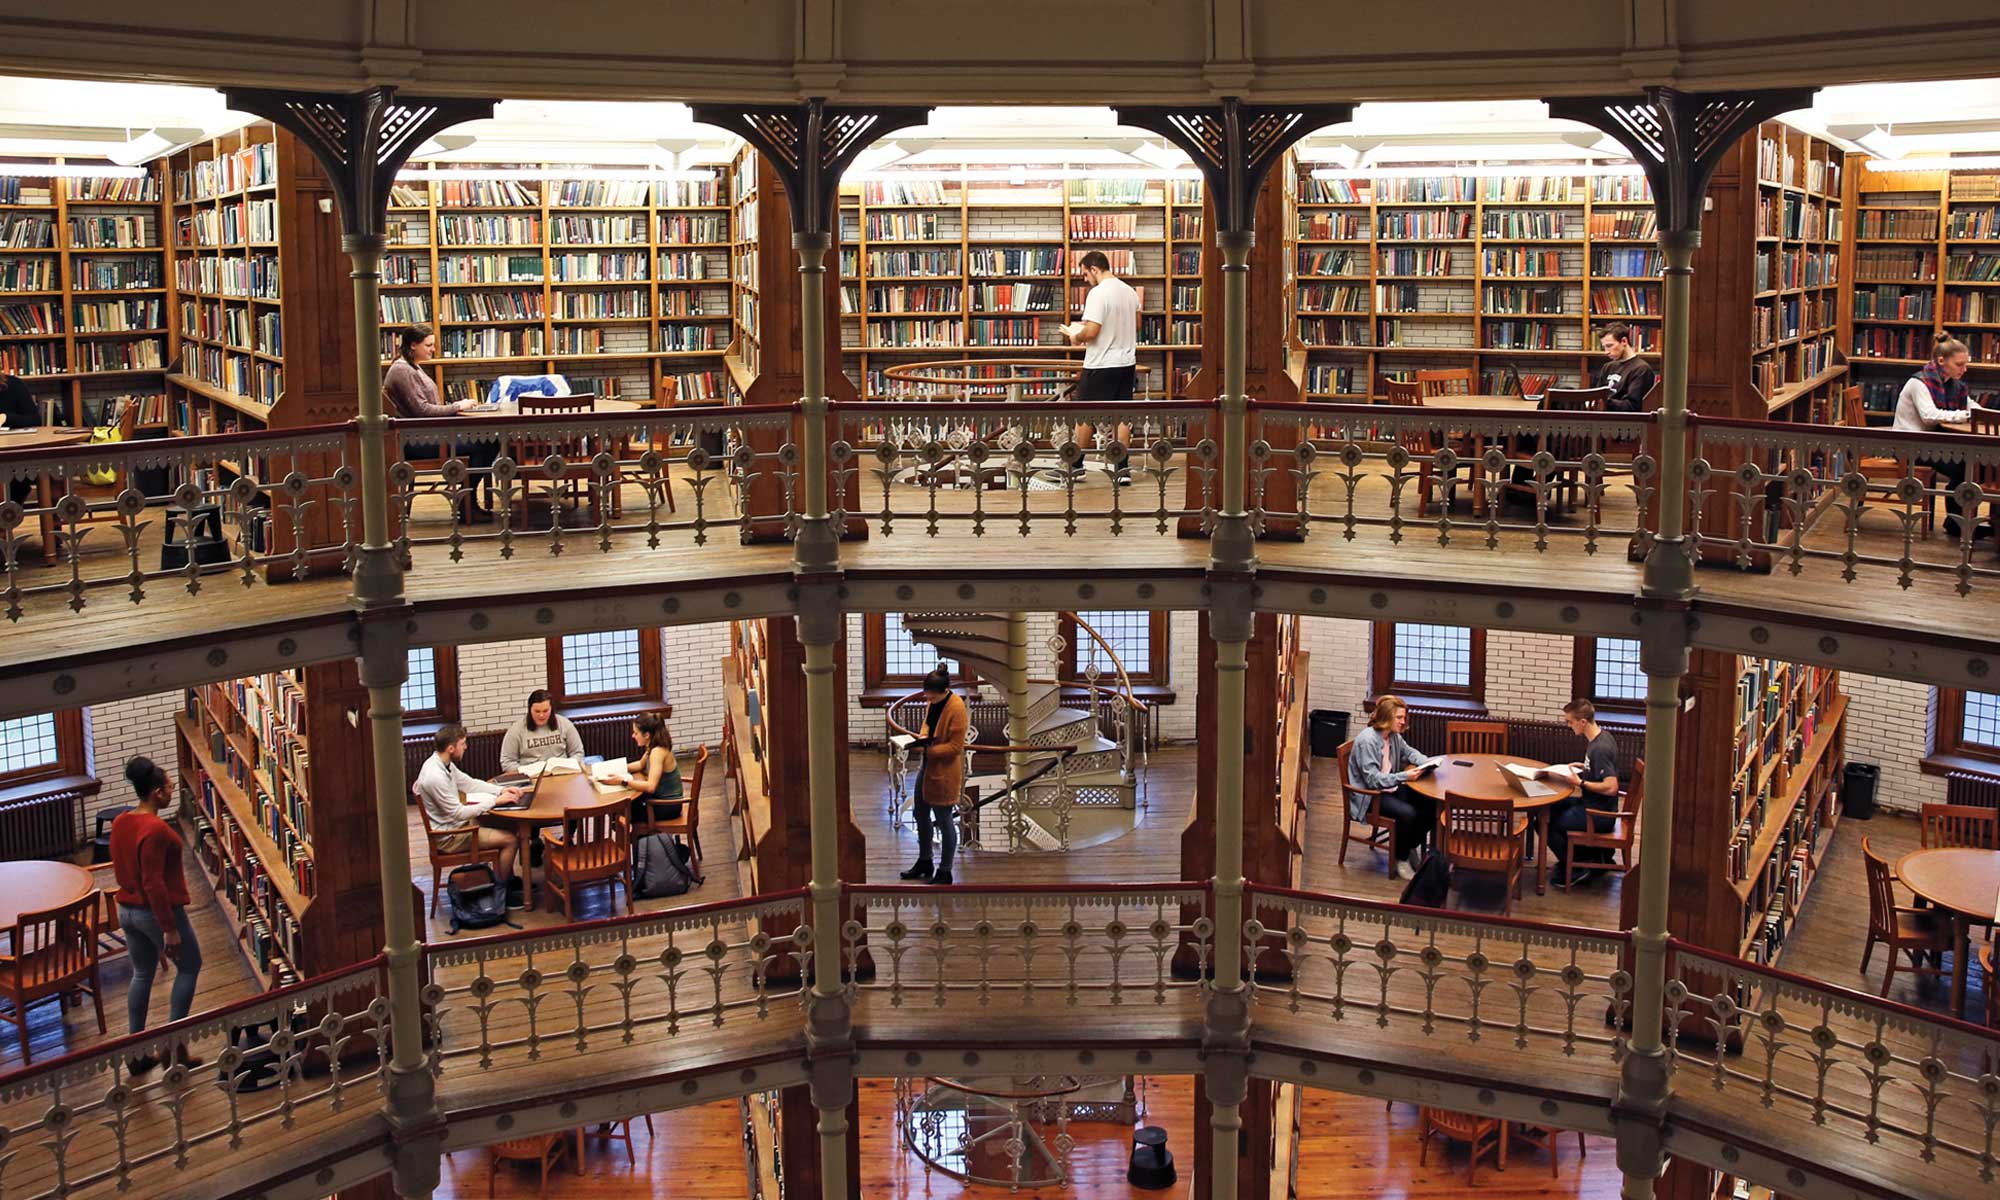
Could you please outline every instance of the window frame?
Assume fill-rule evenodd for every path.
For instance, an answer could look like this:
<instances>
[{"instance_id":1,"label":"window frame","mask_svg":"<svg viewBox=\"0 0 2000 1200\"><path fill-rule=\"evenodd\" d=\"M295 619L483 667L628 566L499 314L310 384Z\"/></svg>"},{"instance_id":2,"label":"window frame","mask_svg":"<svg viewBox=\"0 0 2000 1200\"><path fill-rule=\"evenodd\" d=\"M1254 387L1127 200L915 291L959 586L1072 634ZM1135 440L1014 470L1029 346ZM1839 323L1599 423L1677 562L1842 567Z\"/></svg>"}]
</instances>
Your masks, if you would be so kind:
<instances>
[{"instance_id":1,"label":"window frame","mask_svg":"<svg viewBox=\"0 0 2000 1200\"><path fill-rule=\"evenodd\" d=\"M614 691L574 694L569 691L565 677L563 644L566 638L589 634L558 635L545 639L547 670L547 688L561 709L573 716L576 710L600 706L628 705L635 700L664 705L665 693L659 628L650 626L634 629L638 639L640 680L637 687ZM617 633L625 630L603 630L596 633Z\"/></svg>"},{"instance_id":2,"label":"window frame","mask_svg":"<svg viewBox=\"0 0 2000 1200\"><path fill-rule=\"evenodd\" d=\"M433 657L433 688L438 704L428 708L404 708L403 721L406 726L414 724L442 724L461 720L461 691L455 645L440 645L432 647L413 647L412 649L431 649Z\"/></svg>"},{"instance_id":3,"label":"window frame","mask_svg":"<svg viewBox=\"0 0 2000 1200\"><path fill-rule=\"evenodd\" d=\"M1586 699L1601 713L1636 716L1643 720L1646 705L1644 699L1601 698L1597 695L1596 664L1597 637L1586 635L1573 638L1573 651L1571 699Z\"/></svg>"},{"instance_id":4,"label":"window frame","mask_svg":"<svg viewBox=\"0 0 2000 1200\"><path fill-rule=\"evenodd\" d=\"M1920 763L1920 769L1924 774L1943 775L1953 771L1966 771L1989 775L2000 774L2000 747L1963 740L1965 693L1963 689L1937 687L1932 689L1928 718L1928 743L1931 751Z\"/></svg>"},{"instance_id":5,"label":"window frame","mask_svg":"<svg viewBox=\"0 0 2000 1200\"><path fill-rule=\"evenodd\" d=\"M887 669L886 613L875 612L862 614L863 674L863 705L873 707L886 706L894 701L922 688L924 674L890 674ZM955 679L954 683L963 686L964 681Z\"/></svg>"},{"instance_id":6,"label":"window frame","mask_svg":"<svg viewBox=\"0 0 2000 1200\"><path fill-rule=\"evenodd\" d=\"M48 715L53 717L56 748L55 760L49 764L0 774L0 791L72 776L82 776L90 774L89 727L83 708L70 708L47 714L26 714L30 716Z\"/></svg>"},{"instance_id":7,"label":"window frame","mask_svg":"<svg viewBox=\"0 0 2000 1200\"><path fill-rule=\"evenodd\" d=\"M1373 623L1370 677L1375 698L1390 693L1406 699L1462 705L1470 709L1485 710L1486 664L1486 630L1478 627L1468 627L1468 683L1463 686L1402 681L1395 678L1396 627L1400 624L1441 624L1437 622L1403 622L1379 621Z\"/></svg>"},{"instance_id":8,"label":"window frame","mask_svg":"<svg viewBox=\"0 0 2000 1200\"><path fill-rule=\"evenodd\" d=\"M1148 643L1148 660L1145 664L1123 663L1135 691L1141 698L1169 702L1173 699L1170 683L1171 648L1169 643L1170 613L1162 610L1146 610L1149 622ZM1058 675L1067 680L1082 680L1082 673L1078 664L1079 634L1074 612L1059 613L1057 629L1064 645L1057 664Z\"/></svg>"}]
</instances>

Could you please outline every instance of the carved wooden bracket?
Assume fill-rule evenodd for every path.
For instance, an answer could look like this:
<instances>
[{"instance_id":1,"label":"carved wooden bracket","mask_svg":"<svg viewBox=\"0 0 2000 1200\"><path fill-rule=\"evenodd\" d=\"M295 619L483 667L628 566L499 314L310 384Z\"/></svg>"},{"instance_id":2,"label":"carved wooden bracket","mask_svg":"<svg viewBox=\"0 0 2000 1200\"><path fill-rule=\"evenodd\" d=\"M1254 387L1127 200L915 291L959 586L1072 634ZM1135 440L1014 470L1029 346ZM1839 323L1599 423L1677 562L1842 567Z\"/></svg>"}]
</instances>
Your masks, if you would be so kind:
<instances>
[{"instance_id":1,"label":"carved wooden bracket","mask_svg":"<svg viewBox=\"0 0 2000 1200\"><path fill-rule=\"evenodd\" d=\"M823 98L814 98L792 105L752 105L694 104L691 111L695 120L724 128L741 136L768 159L784 183L789 199L793 233L827 233L831 231L839 182L844 171L869 144L888 131L926 123L928 107L830 107Z\"/></svg>"},{"instance_id":2,"label":"carved wooden bracket","mask_svg":"<svg viewBox=\"0 0 2000 1200\"><path fill-rule=\"evenodd\" d=\"M1251 232L1256 196L1264 178L1290 147L1315 129L1349 120L1353 110L1352 104L1279 105L1244 103L1231 96L1212 106L1192 107L1157 106L1119 107L1118 121L1159 133L1188 153L1203 174L1215 207L1217 233Z\"/></svg>"},{"instance_id":3,"label":"carved wooden bracket","mask_svg":"<svg viewBox=\"0 0 2000 1200\"><path fill-rule=\"evenodd\" d=\"M433 134L463 122L490 117L497 101L480 99L399 98L392 86L380 86L353 93L323 93L252 89L226 89L227 106L263 117L298 137L320 163L334 183L340 207L343 232L350 235L381 235L384 231L386 208L395 177L414 151Z\"/></svg>"},{"instance_id":4,"label":"carved wooden bracket","mask_svg":"<svg viewBox=\"0 0 2000 1200\"><path fill-rule=\"evenodd\" d=\"M1615 97L1554 99L1549 102L1551 116L1590 124L1623 144L1643 168L1653 190L1660 235L1692 233L1700 228L1703 197L1717 164L1745 132L1781 113L1809 106L1817 88L1805 88L1744 92L1688 93L1669 87L1653 87L1644 101Z\"/></svg>"}]
</instances>

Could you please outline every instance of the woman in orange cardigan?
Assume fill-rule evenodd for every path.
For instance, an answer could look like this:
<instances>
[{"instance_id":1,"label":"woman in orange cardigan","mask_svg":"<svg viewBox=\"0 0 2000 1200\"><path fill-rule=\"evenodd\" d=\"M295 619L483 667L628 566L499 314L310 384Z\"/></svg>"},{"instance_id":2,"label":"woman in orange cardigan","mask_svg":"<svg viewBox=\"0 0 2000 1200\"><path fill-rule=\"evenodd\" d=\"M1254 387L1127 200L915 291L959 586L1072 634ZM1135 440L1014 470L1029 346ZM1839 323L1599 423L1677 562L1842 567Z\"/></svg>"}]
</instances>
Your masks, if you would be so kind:
<instances>
[{"instance_id":1,"label":"woman in orange cardigan","mask_svg":"<svg viewBox=\"0 0 2000 1200\"><path fill-rule=\"evenodd\" d=\"M969 729L969 713L963 698L951 692L948 669L941 664L925 678L924 691L929 707L916 747L923 750L924 760L914 805L919 852L917 862L900 876L906 880L924 879L934 884L948 885L953 882L951 869L958 836L953 812L963 792L965 755ZM936 825L941 848L935 871L931 854L932 827Z\"/></svg>"}]
</instances>

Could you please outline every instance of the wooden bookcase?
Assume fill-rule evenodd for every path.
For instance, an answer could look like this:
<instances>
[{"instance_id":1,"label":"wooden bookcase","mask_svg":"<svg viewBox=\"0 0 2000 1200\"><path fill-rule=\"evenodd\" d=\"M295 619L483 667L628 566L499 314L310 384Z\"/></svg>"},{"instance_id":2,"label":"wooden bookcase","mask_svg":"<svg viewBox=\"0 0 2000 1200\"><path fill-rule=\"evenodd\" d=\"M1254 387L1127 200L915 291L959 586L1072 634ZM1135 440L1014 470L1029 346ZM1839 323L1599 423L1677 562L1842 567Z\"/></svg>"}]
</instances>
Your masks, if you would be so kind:
<instances>
[{"instance_id":1,"label":"wooden bookcase","mask_svg":"<svg viewBox=\"0 0 2000 1200\"><path fill-rule=\"evenodd\" d=\"M450 173L467 169L458 165L419 169L428 178L403 178L392 195L381 307L383 359L393 358L398 328L419 320L432 323L439 336L439 356L428 365L446 396L483 398L493 378L503 374L563 373L574 390L644 401L715 402L727 394L722 362L730 336L730 295L726 267L732 242L726 170L711 180L466 179Z\"/></svg>"},{"instance_id":2,"label":"wooden bookcase","mask_svg":"<svg viewBox=\"0 0 2000 1200\"><path fill-rule=\"evenodd\" d=\"M1846 205L1854 215L1846 231L1848 253L1856 268L1842 304L1842 334L1870 424L1888 424L1903 382L1929 359L1931 341L1938 330L1947 329L1969 345L1973 371L1967 382L1979 393L2000 388L2000 177L2000 172L1880 172L1868 170L1869 159L1855 155L1844 183Z\"/></svg>"},{"instance_id":3,"label":"wooden bookcase","mask_svg":"<svg viewBox=\"0 0 2000 1200\"><path fill-rule=\"evenodd\" d=\"M110 424L123 402L139 404L138 427L151 432L165 430L168 307L163 236L166 215L161 171L155 166L143 180L0 177L0 369L23 377L58 424Z\"/></svg>"},{"instance_id":4,"label":"wooden bookcase","mask_svg":"<svg viewBox=\"0 0 2000 1200\"><path fill-rule=\"evenodd\" d=\"M1182 396L1201 362L1204 212L1199 181L1120 179L1033 180L1027 180L873 181L843 188L839 201L840 336L848 375L867 399L885 398L890 392L883 368L929 358L1070 357L1084 350L1066 343L1057 326L1081 316L1086 290L1076 278L1077 262L1088 250L1103 250L1112 260L1113 272L1143 292L1138 345L1142 392L1168 399Z\"/></svg>"},{"instance_id":5,"label":"wooden bookcase","mask_svg":"<svg viewBox=\"0 0 2000 1200\"><path fill-rule=\"evenodd\" d=\"M367 959L379 949L381 901L371 758L365 751L367 697L350 660L191 688L175 721L182 796L178 813L195 859L214 886L221 911L257 980L268 989Z\"/></svg>"}]
</instances>

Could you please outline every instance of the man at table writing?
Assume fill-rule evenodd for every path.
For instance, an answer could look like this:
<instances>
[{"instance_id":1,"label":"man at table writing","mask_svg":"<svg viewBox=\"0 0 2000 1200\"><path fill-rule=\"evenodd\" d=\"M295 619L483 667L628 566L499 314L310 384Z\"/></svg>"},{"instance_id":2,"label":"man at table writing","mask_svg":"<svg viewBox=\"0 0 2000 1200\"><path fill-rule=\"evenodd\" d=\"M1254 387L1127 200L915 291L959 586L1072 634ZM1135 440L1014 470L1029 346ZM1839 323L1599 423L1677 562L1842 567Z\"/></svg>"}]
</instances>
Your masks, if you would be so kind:
<instances>
[{"instance_id":1,"label":"man at table writing","mask_svg":"<svg viewBox=\"0 0 2000 1200\"><path fill-rule=\"evenodd\" d=\"M438 836L439 850L461 853L474 847L494 853L497 878L507 886L510 907L521 907L521 889L512 872L519 845L513 833L477 824L477 819L498 805L519 799L521 791L473 778L458 768L467 750L468 734L462 725L445 724L434 737L435 753L427 759L411 788L424 807L431 828Z\"/></svg>"},{"instance_id":2,"label":"man at table writing","mask_svg":"<svg viewBox=\"0 0 2000 1200\"><path fill-rule=\"evenodd\" d=\"M1550 817L1549 846L1558 864L1562 862L1570 833L1587 830L1588 811L1610 812L1619 809L1620 785L1618 751L1614 737L1596 723L1593 703L1578 699L1563 707L1563 716L1570 729L1586 741L1583 760L1568 765L1577 778L1579 793L1562 802ZM1608 850L1584 846L1577 851L1577 862L1608 863ZM1589 884L1603 872L1590 869L1577 871L1573 883Z\"/></svg>"},{"instance_id":3,"label":"man at table writing","mask_svg":"<svg viewBox=\"0 0 2000 1200\"><path fill-rule=\"evenodd\" d=\"M1606 327L1600 335L1600 346L1606 358L1593 374L1593 385L1610 389L1604 409L1611 412L1639 412L1658 379L1656 371L1637 351L1633 344L1630 326L1623 323L1615 323Z\"/></svg>"}]
</instances>

